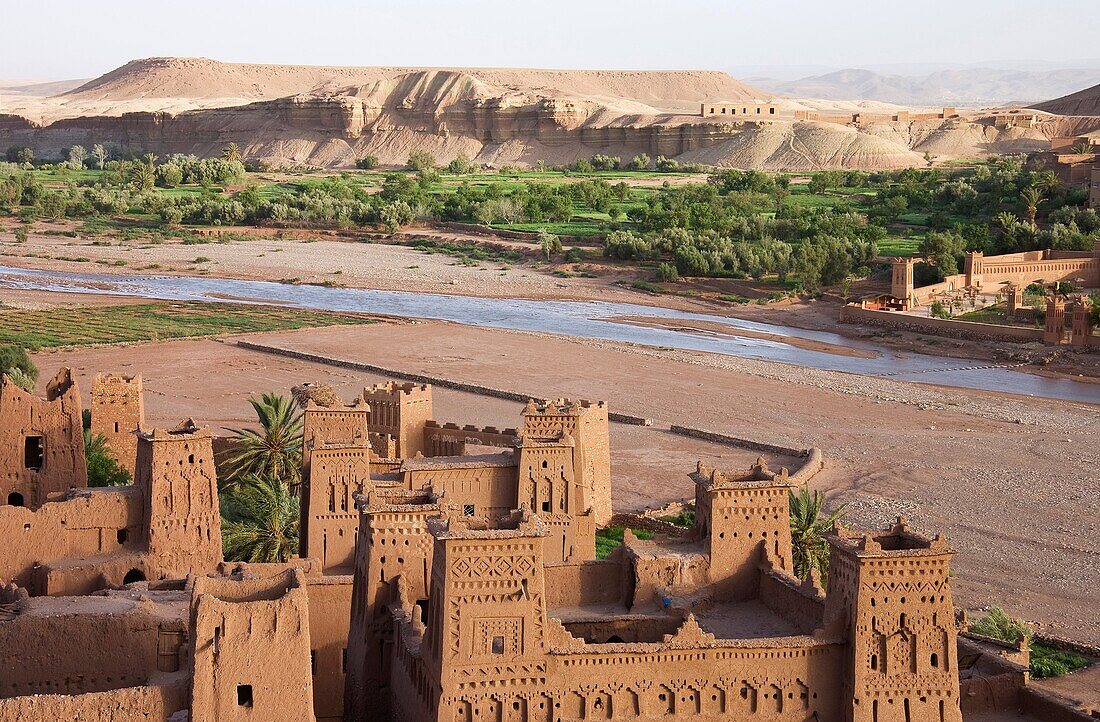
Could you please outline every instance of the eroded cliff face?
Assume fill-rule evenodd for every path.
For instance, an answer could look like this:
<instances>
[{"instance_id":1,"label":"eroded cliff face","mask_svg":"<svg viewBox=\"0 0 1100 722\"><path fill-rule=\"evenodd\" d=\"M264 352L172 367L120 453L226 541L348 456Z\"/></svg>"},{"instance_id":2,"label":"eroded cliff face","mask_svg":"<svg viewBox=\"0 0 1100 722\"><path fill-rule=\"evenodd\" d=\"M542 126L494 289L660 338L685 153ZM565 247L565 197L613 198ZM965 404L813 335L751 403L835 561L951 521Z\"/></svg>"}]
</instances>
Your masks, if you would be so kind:
<instances>
[{"instance_id":1,"label":"eroded cliff face","mask_svg":"<svg viewBox=\"0 0 1100 722\"><path fill-rule=\"evenodd\" d=\"M618 95L586 95L528 82L517 71L393 70L355 76L350 69L329 69L333 77L304 93L228 106L181 111L126 112L119 115L87 115L38 123L15 114L0 116L0 146L27 145L42 157L57 157L68 146L112 142L157 153L215 154L225 142L238 142L247 156L285 165L349 166L368 152L387 165L402 165L413 150L428 150L444 163L461 154L484 163L566 163L598 153L628 157L641 152L722 166L792 170L838 167L884 169L923 165L925 151L941 159L1040 150L1054 134L1100 126L1100 120L1047 118L1031 128L997 128L987 117L852 124L782 120L722 122L680 112L662 112L652 103L673 105L682 101L656 101L653 96L690 96L724 89L710 73L691 80L695 85L679 93L662 74L616 73L576 73L572 81L591 91ZM65 96L67 103L90 95L119 94L126 81L146 92L181 92L165 75L172 67L154 63L138 81L119 70ZM217 66L219 82L238 94L260 66ZM532 71L543 81L564 85L570 71ZM316 82L322 69L313 69L294 83ZM646 79L667 85L658 91L642 89ZM358 85L340 85L349 79L369 81ZM644 101L623 96L626 92L646 97Z\"/></svg>"}]
</instances>

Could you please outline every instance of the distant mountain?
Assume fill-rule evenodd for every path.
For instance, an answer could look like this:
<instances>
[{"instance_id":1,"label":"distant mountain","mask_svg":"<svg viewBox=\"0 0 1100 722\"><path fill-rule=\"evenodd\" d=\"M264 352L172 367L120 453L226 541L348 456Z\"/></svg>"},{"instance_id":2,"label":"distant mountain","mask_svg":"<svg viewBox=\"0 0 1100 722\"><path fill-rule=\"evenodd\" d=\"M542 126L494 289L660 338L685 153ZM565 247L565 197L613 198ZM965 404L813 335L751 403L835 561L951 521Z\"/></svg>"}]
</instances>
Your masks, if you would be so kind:
<instances>
[{"instance_id":1,"label":"distant mountain","mask_svg":"<svg viewBox=\"0 0 1100 722\"><path fill-rule=\"evenodd\" d=\"M1082 87L1100 82L1100 68L1037 70L1018 70L987 68L960 68L942 70L921 76L885 74L861 69L848 69L791 81L782 81L766 78L746 78L746 82L773 93L800 98L818 98L834 100L872 100L914 106L934 107L952 105L961 107L1032 103L1070 93Z\"/></svg>"},{"instance_id":2,"label":"distant mountain","mask_svg":"<svg viewBox=\"0 0 1100 722\"><path fill-rule=\"evenodd\" d=\"M0 79L0 94L24 97L47 97L68 92L89 81L87 79L50 81L36 81Z\"/></svg>"},{"instance_id":3,"label":"distant mountain","mask_svg":"<svg viewBox=\"0 0 1100 722\"><path fill-rule=\"evenodd\" d=\"M1061 115L1080 116L1095 116L1100 115L1100 84L1053 100L1037 104L1033 107L1044 111Z\"/></svg>"}]
</instances>

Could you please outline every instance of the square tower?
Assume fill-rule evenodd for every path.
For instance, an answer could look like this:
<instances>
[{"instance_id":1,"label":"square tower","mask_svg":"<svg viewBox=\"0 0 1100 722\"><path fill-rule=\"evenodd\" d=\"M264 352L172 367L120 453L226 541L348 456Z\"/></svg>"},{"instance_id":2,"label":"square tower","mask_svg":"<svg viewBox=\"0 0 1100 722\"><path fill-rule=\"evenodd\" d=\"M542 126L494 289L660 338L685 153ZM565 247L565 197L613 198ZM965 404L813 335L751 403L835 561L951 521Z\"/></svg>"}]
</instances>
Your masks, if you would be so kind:
<instances>
[{"instance_id":1,"label":"square tower","mask_svg":"<svg viewBox=\"0 0 1100 722\"><path fill-rule=\"evenodd\" d=\"M530 667L541 663L547 652L543 549L546 527L539 518L520 511L492 526L462 517L429 520L428 527L435 544L432 568L430 606L422 648L426 667L439 683L443 699L453 698L459 690L483 684L500 686L529 684ZM491 719L495 710L444 711L440 719ZM486 698L485 705L493 705L495 701Z\"/></svg>"},{"instance_id":2,"label":"square tower","mask_svg":"<svg viewBox=\"0 0 1100 722\"><path fill-rule=\"evenodd\" d=\"M793 571L789 511L789 484L786 468L776 474L769 470L761 457L746 473L735 475L719 472L699 463L691 477L696 485L696 534L702 541L710 560L710 575L715 585L716 599L726 601L750 599L758 596L761 564L766 554L770 555L776 568L789 572Z\"/></svg>"},{"instance_id":3,"label":"square tower","mask_svg":"<svg viewBox=\"0 0 1100 722\"><path fill-rule=\"evenodd\" d=\"M291 567L269 578L199 576L194 580L191 597L192 674L190 720L295 722L314 719L310 647L309 602L305 576L301 569Z\"/></svg>"},{"instance_id":4,"label":"square tower","mask_svg":"<svg viewBox=\"0 0 1100 722\"><path fill-rule=\"evenodd\" d=\"M1049 345L1062 345L1065 340L1065 300L1057 294L1052 294L1047 300L1043 343Z\"/></svg>"},{"instance_id":5,"label":"square tower","mask_svg":"<svg viewBox=\"0 0 1100 722\"><path fill-rule=\"evenodd\" d=\"M950 561L955 552L941 535L932 539L912 531L901 517L890 530L865 533L852 532L839 526L828 537L831 552L825 615L826 621L846 620L849 648L843 698L846 702L845 718L854 722L961 722L955 622L950 583Z\"/></svg>"},{"instance_id":6,"label":"square tower","mask_svg":"<svg viewBox=\"0 0 1100 722\"><path fill-rule=\"evenodd\" d=\"M362 399L370 408L370 430L372 434L388 435L396 441L396 458L411 458L418 453L426 454L424 431L425 423L433 418L431 386L427 384L420 384L391 382L364 388Z\"/></svg>"},{"instance_id":7,"label":"square tower","mask_svg":"<svg viewBox=\"0 0 1100 722\"><path fill-rule=\"evenodd\" d=\"M141 376L109 375L97 374L93 381L91 393L91 431L93 435L101 434L106 438L108 446L117 462L133 476L136 470L137 440L136 433L144 423L143 385Z\"/></svg>"},{"instance_id":8,"label":"square tower","mask_svg":"<svg viewBox=\"0 0 1100 722\"><path fill-rule=\"evenodd\" d=\"M171 431L157 429L138 433L136 486L144 494L144 523L148 531L147 542L146 574L150 579L181 578L210 571L223 560L216 471L209 428L198 428L189 418Z\"/></svg>"}]
</instances>

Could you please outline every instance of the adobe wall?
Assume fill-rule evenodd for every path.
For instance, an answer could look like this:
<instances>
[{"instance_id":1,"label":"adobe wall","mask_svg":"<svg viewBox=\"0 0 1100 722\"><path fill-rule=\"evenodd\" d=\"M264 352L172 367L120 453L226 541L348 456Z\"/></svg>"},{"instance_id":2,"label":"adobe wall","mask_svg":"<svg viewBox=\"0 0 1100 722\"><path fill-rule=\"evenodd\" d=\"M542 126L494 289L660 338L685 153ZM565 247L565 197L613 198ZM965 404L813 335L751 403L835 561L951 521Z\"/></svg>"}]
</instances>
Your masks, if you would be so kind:
<instances>
[{"instance_id":1,"label":"adobe wall","mask_svg":"<svg viewBox=\"0 0 1100 722\"><path fill-rule=\"evenodd\" d=\"M47 501L52 495L61 493L72 487L87 487L80 393L69 369L63 369L48 383L46 400L29 393L4 376L0 385L0 505L26 506L36 508Z\"/></svg>"},{"instance_id":2,"label":"adobe wall","mask_svg":"<svg viewBox=\"0 0 1100 722\"><path fill-rule=\"evenodd\" d=\"M634 573L623 564L622 554L614 554L611 558L604 560L594 560L571 564L547 564L545 568L546 590L546 605L548 609L607 604L626 605L625 592L628 585L628 577Z\"/></svg>"},{"instance_id":3,"label":"adobe wall","mask_svg":"<svg viewBox=\"0 0 1100 722\"><path fill-rule=\"evenodd\" d=\"M460 426L450 422L442 424L430 419L424 426L424 452L426 456L459 456L465 454L467 445L477 445L510 448L516 444L516 429L507 428L502 431L493 426L479 427L471 425Z\"/></svg>"},{"instance_id":4,"label":"adobe wall","mask_svg":"<svg viewBox=\"0 0 1100 722\"><path fill-rule=\"evenodd\" d=\"M313 691L310 664L310 621L305 576L301 569L292 568L274 577L252 578L196 577L191 592L191 630L192 688L190 718L194 720L296 722L313 718Z\"/></svg>"},{"instance_id":5,"label":"adobe wall","mask_svg":"<svg viewBox=\"0 0 1100 722\"><path fill-rule=\"evenodd\" d=\"M800 484L806 482L824 468L825 461L821 449L814 447L803 449L775 444L738 436L678 425L673 425L669 427L671 433L765 453L800 458L804 460L802 464L788 470L788 482Z\"/></svg>"},{"instance_id":6,"label":"adobe wall","mask_svg":"<svg viewBox=\"0 0 1100 722\"><path fill-rule=\"evenodd\" d=\"M707 118L724 115L742 117L748 116L755 117L767 117L774 118L779 115L777 107L773 104L731 103L701 103L700 116Z\"/></svg>"},{"instance_id":7,"label":"adobe wall","mask_svg":"<svg viewBox=\"0 0 1100 722\"><path fill-rule=\"evenodd\" d=\"M824 611L825 595L818 580L812 578L803 583L791 574L769 568L761 573L759 583L759 599L769 608L793 624L803 633L808 634L824 625Z\"/></svg>"},{"instance_id":8,"label":"adobe wall","mask_svg":"<svg viewBox=\"0 0 1100 722\"><path fill-rule=\"evenodd\" d=\"M484 457L435 457L430 460L406 460L401 469L404 487L411 491L430 490L439 497L439 504L454 513L483 517L495 517L505 515L518 506L517 493L517 469L512 454L494 455L493 463L478 464L477 460ZM440 466L429 466L436 463Z\"/></svg>"},{"instance_id":9,"label":"adobe wall","mask_svg":"<svg viewBox=\"0 0 1100 722\"><path fill-rule=\"evenodd\" d=\"M401 458L413 457L418 453L426 454L424 434L424 424L433 417L431 387L427 384L389 382L364 388L362 399L370 406L369 429L372 433L391 436L397 442L396 457Z\"/></svg>"},{"instance_id":10,"label":"adobe wall","mask_svg":"<svg viewBox=\"0 0 1100 722\"><path fill-rule=\"evenodd\" d=\"M0 622L0 648L9 652L0 656L0 697L61 694L78 695L143 685L158 672L174 672L179 669L182 640L186 632L186 600L179 592L147 592L99 597L39 597L26 600L22 611L9 621Z\"/></svg>"},{"instance_id":11,"label":"adobe wall","mask_svg":"<svg viewBox=\"0 0 1100 722\"><path fill-rule=\"evenodd\" d=\"M15 541L0 558L0 580L13 580L33 595L56 594L86 594L103 587L103 582L118 585L130 568L140 565L134 556L144 549L145 536L143 515L144 495L138 487L75 490L66 500L47 503L36 510L20 507L0 506L0 539ZM51 569L54 562L88 559L92 571L77 569L69 572ZM112 568L111 556L123 556L119 563L126 568ZM106 579L100 579L100 574L107 574Z\"/></svg>"},{"instance_id":12,"label":"adobe wall","mask_svg":"<svg viewBox=\"0 0 1100 722\"><path fill-rule=\"evenodd\" d=\"M343 719L345 680L348 658L348 646L353 580L352 575L326 575L307 578L309 619L310 647L312 655L313 689L313 709L318 722L337 722Z\"/></svg>"},{"instance_id":13,"label":"adobe wall","mask_svg":"<svg viewBox=\"0 0 1100 722\"><path fill-rule=\"evenodd\" d=\"M107 691L72 695L62 694L47 694L0 699L0 720L78 720L82 722L166 722L172 714L187 707L187 690L189 682L185 675L174 675L155 684L135 686Z\"/></svg>"},{"instance_id":14,"label":"adobe wall","mask_svg":"<svg viewBox=\"0 0 1100 722\"><path fill-rule=\"evenodd\" d=\"M144 423L143 385L141 376L107 375L97 374L93 381L91 393L91 431L93 435L103 434L116 461L134 477L136 470L137 438L135 433Z\"/></svg>"},{"instance_id":15,"label":"adobe wall","mask_svg":"<svg viewBox=\"0 0 1100 722\"><path fill-rule=\"evenodd\" d=\"M955 338L961 338L1001 342L1022 343L1043 342L1043 329L989 324L966 321L925 317L890 311L865 309L852 305L847 305L841 308L840 323L855 323Z\"/></svg>"}]
</instances>

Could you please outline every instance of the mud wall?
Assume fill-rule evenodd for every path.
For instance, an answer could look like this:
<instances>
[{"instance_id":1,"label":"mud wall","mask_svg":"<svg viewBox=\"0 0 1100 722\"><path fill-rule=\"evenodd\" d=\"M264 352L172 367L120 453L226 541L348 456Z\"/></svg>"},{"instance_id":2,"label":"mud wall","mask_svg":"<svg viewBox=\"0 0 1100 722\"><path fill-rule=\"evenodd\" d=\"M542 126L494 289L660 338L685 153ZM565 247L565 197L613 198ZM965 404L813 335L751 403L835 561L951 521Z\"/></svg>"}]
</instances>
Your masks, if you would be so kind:
<instances>
[{"instance_id":1,"label":"mud wall","mask_svg":"<svg viewBox=\"0 0 1100 722\"><path fill-rule=\"evenodd\" d=\"M882 310L865 309L850 305L841 308L840 323L855 323L955 338L1016 343L1043 342L1044 329L995 325L974 322L933 318Z\"/></svg>"}]
</instances>

